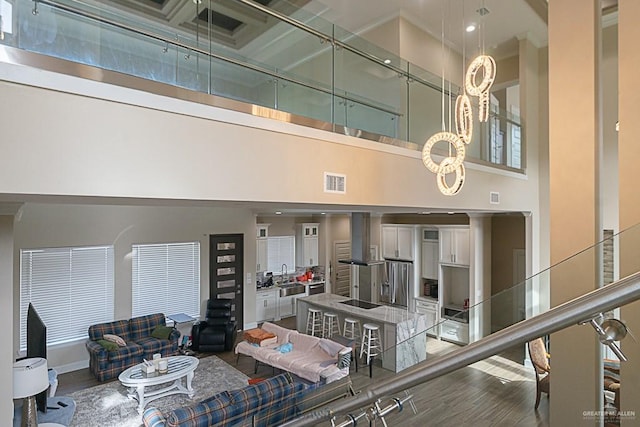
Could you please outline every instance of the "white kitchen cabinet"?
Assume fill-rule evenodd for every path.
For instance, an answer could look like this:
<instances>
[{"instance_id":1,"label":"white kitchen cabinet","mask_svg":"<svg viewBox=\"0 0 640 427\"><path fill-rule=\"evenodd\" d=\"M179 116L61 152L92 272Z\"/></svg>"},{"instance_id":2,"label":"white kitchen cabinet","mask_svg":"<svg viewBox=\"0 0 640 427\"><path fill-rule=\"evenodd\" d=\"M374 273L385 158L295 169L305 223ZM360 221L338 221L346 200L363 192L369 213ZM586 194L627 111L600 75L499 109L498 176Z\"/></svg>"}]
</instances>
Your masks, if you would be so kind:
<instances>
[{"instance_id":1,"label":"white kitchen cabinet","mask_svg":"<svg viewBox=\"0 0 640 427\"><path fill-rule=\"evenodd\" d=\"M469 344L469 325L466 323L459 322L451 320L444 320L440 325L440 337L441 339L461 344Z\"/></svg>"},{"instance_id":2,"label":"white kitchen cabinet","mask_svg":"<svg viewBox=\"0 0 640 427\"><path fill-rule=\"evenodd\" d=\"M276 320L278 317L278 301L279 297L278 293L279 289L272 289L268 290L258 291L256 297L256 321L259 323L266 321Z\"/></svg>"},{"instance_id":3,"label":"white kitchen cabinet","mask_svg":"<svg viewBox=\"0 0 640 427\"><path fill-rule=\"evenodd\" d=\"M268 240L265 238L260 238L256 240L256 272L261 272L267 270L268 262Z\"/></svg>"},{"instance_id":4,"label":"white kitchen cabinet","mask_svg":"<svg viewBox=\"0 0 640 427\"><path fill-rule=\"evenodd\" d=\"M290 317L295 315L295 300L294 296L289 296L285 297L280 297L278 301L279 313L279 317L282 318Z\"/></svg>"},{"instance_id":5,"label":"white kitchen cabinet","mask_svg":"<svg viewBox=\"0 0 640 427\"><path fill-rule=\"evenodd\" d=\"M263 238L267 238L268 236L268 229L270 224L266 224L262 223L264 224L257 224L256 227L256 238L260 239Z\"/></svg>"},{"instance_id":6,"label":"white kitchen cabinet","mask_svg":"<svg viewBox=\"0 0 640 427\"><path fill-rule=\"evenodd\" d=\"M382 227L382 236L383 258L399 259L404 260L414 260L414 228L410 226L384 225Z\"/></svg>"},{"instance_id":7,"label":"white kitchen cabinet","mask_svg":"<svg viewBox=\"0 0 640 427\"><path fill-rule=\"evenodd\" d=\"M438 280L439 247L437 241L422 241L421 260L421 276L424 278Z\"/></svg>"},{"instance_id":8,"label":"white kitchen cabinet","mask_svg":"<svg viewBox=\"0 0 640 427\"><path fill-rule=\"evenodd\" d=\"M298 226L298 231L296 235L296 244L298 249L296 252L296 267L311 267L319 265L319 239L318 235L319 231L319 224L315 223L303 223Z\"/></svg>"},{"instance_id":9,"label":"white kitchen cabinet","mask_svg":"<svg viewBox=\"0 0 640 427\"><path fill-rule=\"evenodd\" d=\"M437 301L429 301L422 299L416 298L415 302L416 304L416 312L422 314L426 315L426 323L427 327L426 334L432 336L438 336L438 327L436 327L439 321L439 310Z\"/></svg>"},{"instance_id":10,"label":"white kitchen cabinet","mask_svg":"<svg viewBox=\"0 0 640 427\"><path fill-rule=\"evenodd\" d=\"M303 237L318 237L319 231L319 224L317 223L303 223L302 225L301 223L302 233Z\"/></svg>"},{"instance_id":11,"label":"white kitchen cabinet","mask_svg":"<svg viewBox=\"0 0 640 427\"><path fill-rule=\"evenodd\" d=\"M469 228L442 228L439 233L440 251L440 262L445 264L469 266L470 262L470 249Z\"/></svg>"},{"instance_id":12,"label":"white kitchen cabinet","mask_svg":"<svg viewBox=\"0 0 640 427\"><path fill-rule=\"evenodd\" d=\"M268 270L268 230L269 224L257 224L256 229L256 272L262 272Z\"/></svg>"},{"instance_id":13,"label":"white kitchen cabinet","mask_svg":"<svg viewBox=\"0 0 640 427\"><path fill-rule=\"evenodd\" d=\"M279 318L285 318L295 316L297 312L296 308L297 302L298 297L305 295L303 293L302 295L298 295L283 297L279 297Z\"/></svg>"}]
</instances>

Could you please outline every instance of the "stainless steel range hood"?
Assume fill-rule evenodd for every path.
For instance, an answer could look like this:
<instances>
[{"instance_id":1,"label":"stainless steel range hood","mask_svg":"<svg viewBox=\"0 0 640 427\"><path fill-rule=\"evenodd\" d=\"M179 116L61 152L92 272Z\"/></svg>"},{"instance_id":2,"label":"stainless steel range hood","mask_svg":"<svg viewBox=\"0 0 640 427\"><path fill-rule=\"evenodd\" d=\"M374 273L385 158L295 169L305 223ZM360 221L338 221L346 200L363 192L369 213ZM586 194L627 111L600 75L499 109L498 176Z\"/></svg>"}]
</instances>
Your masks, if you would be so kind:
<instances>
[{"instance_id":1,"label":"stainless steel range hood","mask_svg":"<svg viewBox=\"0 0 640 427\"><path fill-rule=\"evenodd\" d=\"M384 264L384 260L371 260L370 239L370 213L351 213L351 258L349 259L338 260L339 263L366 266Z\"/></svg>"}]
</instances>

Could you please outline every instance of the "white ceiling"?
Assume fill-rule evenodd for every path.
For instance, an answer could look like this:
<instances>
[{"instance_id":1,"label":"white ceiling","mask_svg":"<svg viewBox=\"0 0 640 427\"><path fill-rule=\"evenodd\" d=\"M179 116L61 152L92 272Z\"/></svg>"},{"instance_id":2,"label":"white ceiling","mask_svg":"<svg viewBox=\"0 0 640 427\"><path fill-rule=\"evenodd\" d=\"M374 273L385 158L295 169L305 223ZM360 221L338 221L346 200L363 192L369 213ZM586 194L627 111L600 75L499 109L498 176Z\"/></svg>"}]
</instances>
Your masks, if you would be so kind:
<instances>
[{"instance_id":1,"label":"white ceiling","mask_svg":"<svg viewBox=\"0 0 640 427\"><path fill-rule=\"evenodd\" d=\"M445 39L449 45L462 53L463 39L469 52L480 45L480 39L484 39L485 51L500 59L517 54L518 38L527 36L538 48L547 44L546 3L542 0L351 0L314 0L316 8L320 4L327 6L323 11L321 7L314 12L322 14L323 18L353 33L358 34L396 17L401 16L428 32L440 40L443 30L443 18L446 23L444 30ZM472 33L467 33L462 29L472 22L482 27ZM483 17L476 11L483 7L490 12ZM536 7L540 14L536 13L532 6Z\"/></svg>"}]
</instances>

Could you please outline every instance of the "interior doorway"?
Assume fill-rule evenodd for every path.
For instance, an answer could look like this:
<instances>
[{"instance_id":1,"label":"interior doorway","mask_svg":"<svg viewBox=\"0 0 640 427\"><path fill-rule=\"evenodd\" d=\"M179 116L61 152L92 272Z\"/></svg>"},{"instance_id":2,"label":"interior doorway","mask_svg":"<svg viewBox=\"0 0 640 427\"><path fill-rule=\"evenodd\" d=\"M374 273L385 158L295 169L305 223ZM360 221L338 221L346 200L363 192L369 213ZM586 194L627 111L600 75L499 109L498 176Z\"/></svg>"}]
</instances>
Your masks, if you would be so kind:
<instances>
[{"instance_id":1,"label":"interior doorway","mask_svg":"<svg viewBox=\"0 0 640 427\"><path fill-rule=\"evenodd\" d=\"M347 240L341 240L339 241L334 241L334 248L332 260L333 268L331 269L332 293L348 297L351 297L351 265L349 264L339 263L338 260L351 259L351 242Z\"/></svg>"},{"instance_id":2,"label":"interior doorway","mask_svg":"<svg viewBox=\"0 0 640 427\"><path fill-rule=\"evenodd\" d=\"M232 320L235 320L239 330L243 328L243 278L244 274L243 269L244 264L243 257L243 246L244 234L223 234L221 235L210 235L210 275L209 298L228 298L232 300Z\"/></svg>"}]
</instances>

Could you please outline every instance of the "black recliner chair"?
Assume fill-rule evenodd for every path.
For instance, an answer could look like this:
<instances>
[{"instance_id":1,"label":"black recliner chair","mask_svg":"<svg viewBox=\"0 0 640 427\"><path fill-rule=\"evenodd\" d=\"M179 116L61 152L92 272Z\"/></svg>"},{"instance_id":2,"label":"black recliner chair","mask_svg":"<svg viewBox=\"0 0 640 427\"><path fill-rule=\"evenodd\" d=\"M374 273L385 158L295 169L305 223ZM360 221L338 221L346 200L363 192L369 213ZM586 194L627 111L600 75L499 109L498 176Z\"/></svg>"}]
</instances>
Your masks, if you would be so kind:
<instances>
[{"instance_id":1,"label":"black recliner chair","mask_svg":"<svg viewBox=\"0 0 640 427\"><path fill-rule=\"evenodd\" d=\"M234 345L236 328L237 326L235 321L231 319L231 313L232 299L209 299L207 303L206 316L205 320L195 324L192 328L192 349L196 351L207 352L214 352L231 351Z\"/></svg>"}]
</instances>

